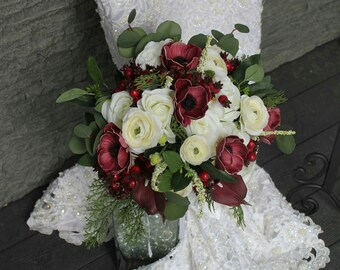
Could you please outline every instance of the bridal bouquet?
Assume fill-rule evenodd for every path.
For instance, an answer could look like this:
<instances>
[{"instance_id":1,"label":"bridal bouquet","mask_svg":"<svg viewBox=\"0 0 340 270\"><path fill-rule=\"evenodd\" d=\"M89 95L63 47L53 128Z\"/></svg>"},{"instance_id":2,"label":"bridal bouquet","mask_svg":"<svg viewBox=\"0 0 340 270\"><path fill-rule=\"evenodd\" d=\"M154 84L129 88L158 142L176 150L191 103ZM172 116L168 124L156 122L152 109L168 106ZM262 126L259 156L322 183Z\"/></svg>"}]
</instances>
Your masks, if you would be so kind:
<instances>
[{"instance_id":1,"label":"bridal bouquet","mask_svg":"<svg viewBox=\"0 0 340 270\"><path fill-rule=\"evenodd\" d=\"M260 141L269 144L276 140L278 146L284 153L291 153L295 145L292 131L280 130L280 109L276 106L286 100L281 91L274 90L269 76L265 76L259 55L238 56L239 43L234 34L235 30L242 33L250 32L247 26L238 23L228 35L213 29L211 35L197 34L186 43L181 41L181 27L173 21L165 21L158 26L156 32L147 34L142 28L130 26L136 14L134 9L128 18L129 26L118 38L117 45L119 53L131 61L115 72L116 86L112 89L107 86L94 59L90 57L87 65L89 74L95 82L84 89L75 88L65 92L58 98L57 103L70 101L96 108L85 114L85 122L76 126L69 145L73 153L81 155L79 163L86 166L93 166L98 173L98 180L92 185L89 197L89 218L87 222L87 241L103 242L105 229L115 209L119 209L124 220L131 228L131 235L139 235L141 215L145 212L149 215L160 214L164 219L175 220L185 215L189 204L188 196L190 192L197 196L201 217L205 203L212 211L214 202L232 207L238 223L243 224L242 204L246 204L247 188L241 176L256 162Z\"/></svg>"}]
</instances>

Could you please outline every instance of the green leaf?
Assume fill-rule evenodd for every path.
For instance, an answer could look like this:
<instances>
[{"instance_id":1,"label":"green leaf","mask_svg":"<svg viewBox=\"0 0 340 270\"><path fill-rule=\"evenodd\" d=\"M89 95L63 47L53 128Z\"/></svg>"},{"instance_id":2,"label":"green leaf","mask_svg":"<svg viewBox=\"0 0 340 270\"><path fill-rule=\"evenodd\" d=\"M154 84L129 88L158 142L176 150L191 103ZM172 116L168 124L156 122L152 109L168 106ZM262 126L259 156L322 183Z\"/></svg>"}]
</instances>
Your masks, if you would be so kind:
<instances>
[{"instance_id":1,"label":"green leaf","mask_svg":"<svg viewBox=\"0 0 340 270\"><path fill-rule=\"evenodd\" d=\"M86 95L87 93L85 90L77 88L73 88L63 93L57 98L56 103L61 103L69 101L76 99L81 96Z\"/></svg>"},{"instance_id":2,"label":"green leaf","mask_svg":"<svg viewBox=\"0 0 340 270\"><path fill-rule=\"evenodd\" d=\"M106 100L110 99L109 98L108 96L104 96L102 97L101 97L97 100L95 106L95 110L100 113L101 113L102 107L102 106Z\"/></svg>"},{"instance_id":3,"label":"green leaf","mask_svg":"<svg viewBox=\"0 0 340 270\"><path fill-rule=\"evenodd\" d=\"M180 156L177 152L173 151L166 151L162 153L162 155L164 160L171 172L171 173L175 173L176 172L183 166L183 162Z\"/></svg>"},{"instance_id":4,"label":"green leaf","mask_svg":"<svg viewBox=\"0 0 340 270\"><path fill-rule=\"evenodd\" d=\"M179 41L181 37L181 28L179 24L173 21L164 21L164 22L160 24L157 28L156 33L160 34L164 37L162 38L171 38L176 41Z\"/></svg>"},{"instance_id":5,"label":"green leaf","mask_svg":"<svg viewBox=\"0 0 340 270\"><path fill-rule=\"evenodd\" d=\"M85 121L88 126L91 122L95 121L95 119L92 113L88 112L85 112Z\"/></svg>"},{"instance_id":6,"label":"green leaf","mask_svg":"<svg viewBox=\"0 0 340 270\"><path fill-rule=\"evenodd\" d=\"M130 48L136 46L139 41L141 40L141 36L136 32L132 30L128 29L127 29L119 36L117 42L117 46L121 48Z\"/></svg>"},{"instance_id":7,"label":"green leaf","mask_svg":"<svg viewBox=\"0 0 340 270\"><path fill-rule=\"evenodd\" d=\"M144 48L148 42L153 41L158 42L162 40L163 40L163 36L161 34L157 33L152 33L145 36L140 40L139 41L135 49L135 56L137 56Z\"/></svg>"},{"instance_id":8,"label":"green leaf","mask_svg":"<svg viewBox=\"0 0 340 270\"><path fill-rule=\"evenodd\" d=\"M205 162L203 162L200 166L202 169L209 173L210 176L214 179L216 179L227 182L234 182L236 181L235 178L223 171L215 167L211 162L207 161Z\"/></svg>"},{"instance_id":9,"label":"green leaf","mask_svg":"<svg viewBox=\"0 0 340 270\"><path fill-rule=\"evenodd\" d=\"M178 172L176 172L176 173L172 175L171 184L171 186L174 192L176 192L182 190L188 186L191 182L191 179Z\"/></svg>"},{"instance_id":10,"label":"green leaf","mask_svg":"<svg viewBox=\"0 0 340 270\"><path fill-rule=\"evenodd\" d=\"M71 136L73 137L71 138L68 145L73 154L83 154L87 152L84 140L75 136Z\"/></svg>"},{"instance_id":11,"label":"green leaf","mask_svg":"<svg viewBox=\"0 0 340 270\"><path fill-rule=\"evenodd\" d=\"M100 129L103 129L107 123L107 122L103 117L101 113L95 112L93 113L95 120L95 121L97 125Z\"/></svg>"},{"instance_id":12,"label":"green leaf","mask_svg":"<svg viewBox=\"0 0 340 270\"><path fill-rule=\"evenodd\" d=\"M133 9L130 13L128 17L128 24L131 24L134 20L136 16L136 9Z\"/></svg>"},{"instance_id":13,"label":"green leaf","mask_svg":"<svg viewBox=\"0 0 340 270\"><path fill-rule=\"evenodd\" d=\"M94 121L90 123L89 126L91 129L92 130L91 135L93 134L97 134L99 130L99 129L95 121Z\"/></svg>"},{"instance_id":14,"label":"green leaf","mask_svg":"<svg viewBox=\"0 0 340 270\"><path fill-rule=\"evenodd\" d=\"M158 183L159 192L166 192L171 190L171 182L172 174L169 170L165 170L165 171L159 178L159 185Z\"/></svg>"},{"instance_id":15,"label":"green leaf","mask_svg":"<svg viewBox=\"0 0 340 270\"><path fill-rule=\"evenodd\" d=\"M203 34L197 34L199 35L195 35L189 39L188 44L193 44L201 48L202 49L204 49L206 45L207 40L207 36Z\"/></svg>"},{"instance_id":16,"label":"green leaf","mask_svg":"<svg viewBox=\"0 0 340 270\"><path fill-rule=\"evenodd\" d=\"M246 81L250 81L259 82L263 80L264 76L264 70L262 66L258 64L256 64L251 66L246 69L245 76L244 80Z\"/></svg>"},{"instance_id":17,"label":"green leaf","mask_svg":"<svg viewBox=\"0 0 340 270\"><path fill-rule=\"evenodd\" d=\"M92 156L94 156L95 151L94 153L93 149L93 143L94 141L89 138L85 138L85 145L88 153Z\"/></svg>"},{"instance_id":18,"label":"green leaf","mask_svg":"<svg viewBox=\"0 0 340 270\"><path fill-rule=\"evenodd\" d=\"M171 202L167 202L165 207L164 214L165 218L168 220L176 220L184 216L188 208L188 206L184 206L176 204Z\"/></svg>"},{"instance_id":19,"label":"green leaf","mask_svg":"<svg viewBox=\"0 0 340 270\"><path fill-rule=\"evenodd\" d=\"M260 55L258 54L245 58L246 59L242 60L240 64L237 68L232 74L231 77L239 83L243 82L245 74L246 69L250 66L256 64L260 64L261 62Z\"/></svg>"},{"instance_id":20,"label":"green leaf","mask_svg":"<svg viewBox=\"0 0 340 270\"><path fill-rule=\"evenodd\" d=\"M184 206L188 206L190 203L187 197L185 197L185 198L173 192L166 192L166 198L168 202L172 202L177 204L180 205Z\"/></svg>"},{"instance_id":21,"label":"green leaf","mask_svg":"<svg viewBox=\"0 0 340 270\"><path fill-rule=\"evenodd\" d=\"M294 151L295 147L295 140L293 136L291 135L277 135L276 138L276 142L278 147L282 152L286 154L290 154Z\"/></svg>"},{"instance_id":22,"label":"green leaf","mask_svg":"<svg viewBox=\"0 0 340 270\"><path fill-rule=\"evenodd\" d=\"M85 166L91 167L95 166L96 162L94 158L87 153L81 157L78 162L80 165Z\"/></svg>"},{"instance_id":23,"label":"green leaf","mask_svg":"<svg viewBox=\"0 0 340 270\"><path fill-rule=\"evenodd\" d=\"M89 57L87 63L87 69L88 73L93 80L100 85L104 84L103 83L103 79L101 71L98 66L94 58L93 57Z\"/></svg>"},{"instance_id":24,"label":"green leaf","mask_svg":"<svg viewBox=\"0 0 340 270\"><path fill-rule=\"evenodd\" d=\"M75 104L87 107L94 107L95 103L95 98L93 94L89 94L89 93L86 95L84 95L72 100L70 101Z\"/></svg>"},{"instance_id":25,"label":"green leaf","mask_svg":"<svg viewBox=\"0 0 340 270\"><path fill-rule=\"evenodd\" d=\"M92 133L92 129L88 126L84 124L79 124L76 126L75 127L73 131L76 136L80 138L88 138L90 137Z\"/></svg>"},{"instance_id":26,"label":"green leaf","mask_svg":"<svg viewBox=\"0 0 340 270\"><path fill-rule=\"evenodd\" d=\"M100 130L96 136L96 137L93 144L93 153L96 153L97 146L99 145L101 136L103 135L104 131L105 130Z\"/></svg>"},{"instance_id":27,"label":"green leaf","mask_svg":"<svg viewBox=\"0 0 340 270\"><path fill-rule=\"evenodd\" d=\"M244 33L249 33L250 30L249 29L246 25L240 24L236 24L234 25L235 29L237 29L239 32Z\"/></svg>"},{"instance_id":28,"label":"green leaf","mask_svg":"<svg viewBox=\"0 0 340 270\"><path fill-rule=\"evenodd\" d=\"M179 195L175 193L169 192L166 193L167 200L164 213L166 219L171 220L175 220L180 218L184 216L188 208L189 202L188 198L184 198Z\"/></svg>"},{"instance_id":29,"label":"green leaf","mask_svg":"<svg viewBox=\"0 0 340 270\"><path fill-rule=\"evenodd\" d=\"M220 40L224 35L223 33L217 30L211 30L211 32L213 36L216 40Z\"/></svg>"},{"instance_id":30,"label":"green leaf","mask_svg":"<svg viewBox=\"0 0 340 270\"><path fill-rule=\"evenodd\" d=\"M228 35L224 35L219 41L220 47L227 52L234 56L236 55L239 49L239 41L231 34L226 34Z\"/></svg>"}]
</instances>

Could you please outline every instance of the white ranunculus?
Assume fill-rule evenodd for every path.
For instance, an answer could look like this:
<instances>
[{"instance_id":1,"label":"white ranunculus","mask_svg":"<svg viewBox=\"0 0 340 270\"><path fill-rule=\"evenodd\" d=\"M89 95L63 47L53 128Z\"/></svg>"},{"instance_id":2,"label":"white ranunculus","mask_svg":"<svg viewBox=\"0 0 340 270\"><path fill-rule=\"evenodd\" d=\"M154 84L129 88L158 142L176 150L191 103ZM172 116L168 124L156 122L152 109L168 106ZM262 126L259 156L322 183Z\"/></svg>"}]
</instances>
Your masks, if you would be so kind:
<instances>
[{"instance_id":1,"label":"white ranunculus","mask_svg":"<svg viewBox=\"0 0 340 270\"><path fill-rule=\"evenodd\" d=\"M171 42L173 40L169 39L168 39L158 42L151 41L147 43L142 52L140 52L136 58L135 62L140 65L143 70L145 70L147 65L154 67L160 66L161 62L161 61L160 57L163 46L167 43Z\"/></svg>"},{"instance_id":2,"label":"white ranunculus","mask_svg":"<svg viewBox=\"0 0 340 270\"><path fill-rule=\"evenodd\" d=\"M218 46L214 45L206 48L206 54L204 60L203 66L203 70L206 71L210 70L214 72L213 81L216 82L225 80L229 80L228 75L228 73L226 65L223 59L220 54L222 51Z\"/></svg>"},{"instance_id":3,"label":"white ranunculus","mask_svg":"<svg viewBox=\"0 0 340 270\"><path fill-rule=\"evenodd\" d=\"M217 98L212 100L208 103L209 108L218 118L221 122L231 122L236 119L240 116L240 111L236 110L232 110L231 108L226 108L219 102Z\"/></svg>"},{"instance_id":4,"label":"white ranunculus","mask_svg":"<svg viewBox=\"0 0 340 270\"><path fill-rule=\"evenodd\" d=\"M241 98L241 126L243 130L249 134L254 136L258 136L262 132L264 127L268 124L269 115L267 109L264 104L261 98L257 96L251 96L243 95Z\"/></svg>"},{"instance_id":5,"label":"white ranunculus","mask_svg":"<svg viewBox=\"0 0 340 270\"><path fill-rule=\"evenodd\" d=\"M195 166L199 165L203 162L208 160L211 156L211 148L205 137L204 137L200 135L193 135L189 137L183 142L183 143L180 148L180 155L183 161Z\"/></svg>"},{"instance_id":6,"label":"white ranunculus","mask_svg":"<svg viewBox=\"0 0 340 270\"><path fill-rule=\"evenodd\" d=\"M151 114L159 119L162 123L162 127L163 131L167 138L167 142L174 143L175 141L175 136L176 136L173 132L170 127L171 119L174 112L173 97L172 99L173 94L173 90L165 88L161 89L147 90L143 91L142 97L137 104L138 108L151 113Z\"/></svg>"},{"instance_id":7,"label":"white ranunculus","mask_svg":"<svg viewBox=\"0 0 340 270\"><path fill-rule=\"evenodd\" d=\"M153 116L150 112L145 112L138 108L130 108L123 118L122 130L122 134L125 141L128 145L133 153L138 154L143 153L147 149L154 147L158 144L159 139L161 138L163 134L161 121L157 118Z\"/></svg>"},{"instance_id":8,"label":"white ranunculus","mask_svg":"<svg viewBox=\"0 0 340 270\"><path fill-rule=\"evenodd\" d=\"M188 135L188 136L195 135L200 135L206 138L207 142L211 145L211 147L215 148L217 140L226 136L223 126L219 120L218 116L211 111L212 110L207 110L203 118L201 118L197 120L191 120L191 123L185 129Z\"/></svg>"},{"instance_id":9,"label":"white ranunculus","mask_svg":"<svg viewBox=\"0 0 340 270\"><path fill-rule=\"evenodd\" d=\"M111 99L106 100L103 104L101 112L103 116L106 121L114 123L115 125L121 129L122 125L122 120L125 114L129 109L133 102L133 100L129 93L125 91L120 91L122 92L113 93Z\"/></svg>"}]
</instances>

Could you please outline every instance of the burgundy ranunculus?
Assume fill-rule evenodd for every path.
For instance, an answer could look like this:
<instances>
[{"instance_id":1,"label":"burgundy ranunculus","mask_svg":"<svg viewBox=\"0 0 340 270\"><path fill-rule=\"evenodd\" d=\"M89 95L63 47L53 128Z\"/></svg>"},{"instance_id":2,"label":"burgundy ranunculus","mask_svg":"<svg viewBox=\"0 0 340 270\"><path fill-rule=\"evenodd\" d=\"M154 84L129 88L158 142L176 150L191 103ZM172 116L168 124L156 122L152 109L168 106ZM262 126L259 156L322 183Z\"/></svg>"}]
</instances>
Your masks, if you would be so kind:
<instances>
[{"instance_id":1,"label":"burgundy ranunculus","mask_svg":"<svg viewBox=\"0 0 340 270\"><path fill-rule=\"evenodd\" d=\"M170 42L172 43L165 44L162 51L161 57L162 63L165 68L169 69L173 68L177 70L181 70L183 69L187 71L194 69L198 66L199 62L199 58L201 55L202 49L196 46L191 44L187 44L180 42Z\"/></svg>"},{"instance_id":2,"label":"burgundy ranunculus","mask_svg":"<svg viewBox=\"0 0 340 270\"><path fill-rule=\"evenodd\" d=\"M235 174L241 170L244 164L244 160L246 157L248 151L246 146L243 144L243 140L236 136L228 136L218 143L216 151L216 167L222 170L226 171L231 174Z\"/></svg>"},{"instance_id":3,"label":"burgundy ranunculus","mask_svg":"<svg viewBox=\"0 0 340 270\"><path fill-rule=\"evenodd\" d=\"M192 86L191 81L186 79L178 79L175 84L175 97L174 95L175 103L175 114L178 121L185 127L190 124L191 120L199 119L203 117L208 108L208 103L211 99L211 95L210 91L201 85L196 86Z\"/></svg>"},{"instance_id":4,"label":"burgundy ranunculus","mask_svg":"<svg viewBox=\"0 0 340 270\"><path fill-rule=\"evenodd\" d=\"M278 126L279 128L281 119L280 116L280 109L278 108L270 108L272 109L268 109L269 117L268 123L266 127L262 130L267 131L275 131ZM261 137L261 141L262 141L265 143L270 144L275 140L276 136L277 135L269 135Z\"/></svg>"},{"instance_id":5,"label":"burgundy ranunculus","mask_svg":"<svg viewBox=\"0 0 340 270\"><path fill-rule=\"evenodd\" d=\"M119 128L112 123L108 123L104 128L104 134L100 137L100 142L97 148L97 159L100 166L104 172L108 173L110 172L114 174L118 174L128 167L130 163L130 153L128 150L128 146L125 142L122 136Z\"/></svg>"},{"instance_id":6,"label":"burgundy ranunculus","mask_svg":"<svg viewBox=\"0 0 340 270\"><path fill-rule=\"evenodd\" d=\"M229 183L221 181L215 184L213 184L211 191L211 199L219 203L230 206L238 206L241 204L246 204L245 198L247 194L247 188L241 176L237 175L232 176L238 181L236 182Z\"/></svg>"}]
</instances>

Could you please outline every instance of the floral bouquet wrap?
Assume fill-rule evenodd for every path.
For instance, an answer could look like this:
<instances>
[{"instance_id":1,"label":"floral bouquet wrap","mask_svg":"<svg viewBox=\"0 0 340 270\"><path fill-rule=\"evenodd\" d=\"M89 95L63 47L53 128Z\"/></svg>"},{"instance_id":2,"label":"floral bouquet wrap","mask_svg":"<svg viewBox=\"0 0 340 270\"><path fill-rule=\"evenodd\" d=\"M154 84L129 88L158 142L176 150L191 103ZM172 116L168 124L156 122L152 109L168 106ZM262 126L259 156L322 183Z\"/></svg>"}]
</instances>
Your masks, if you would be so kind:
<instances>
[{"instance_id":1,"label":"floral bouquet wrap","mask_svg":"<svg viewBox=\"0 0 340 270\"><path fill-rule=\"evenodd\" d=\"M133 10L128 17L129 27L118 37L117 44L119 53L130 60L122 69L114 71L116 85L112 88L108 87L94 59L90 57L87 64L88 72L94 83L83 89L75 88L65 92L58 98L57 102L72 101L95 109L85 114L85 122L76 126L69 145L73 153L80 155L79 163L85 166L92 166L98 173L98 177L91 187L88 201L89 217L87 221L86 240L89 246L103 242L114 212L118 209L120 218L128 228L127 241L133 241L145 232L142 225L142 217L144 213L151 215L159 214L162 220L176 220L184 216L190 202L187 195L196 196L200 210L199 215L204 217L203 208L206 203L212 212L215 202L232 208L237 223L244 225L242 207L246 202L247 188L242 176L256 162L260 141L269 144L276 140L278 147L285 153L291 153L295 146L292 131L278 130L281 122L279 104L286 100L281 91L274 90L269 76L265 76L259 55L238 56L239 41L234 36L235 31L247 34L249 27L238 23L228 35L213 29L211 35L197 34L186 43L181 42L181 27L173 21L165 21L158 26L156 32L147 34L142 28L131 26L137 11Z\"/></svg>"}]
</instances>

